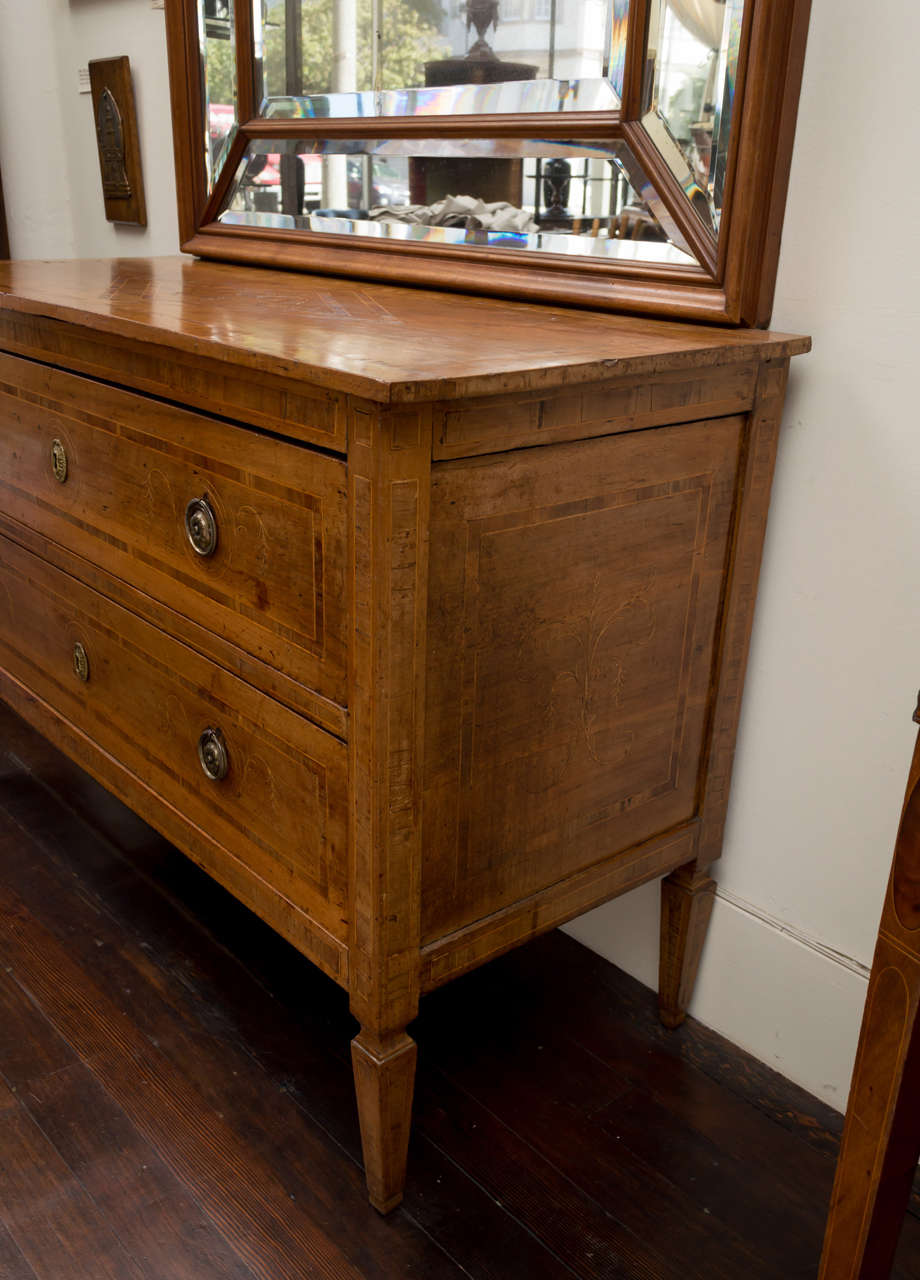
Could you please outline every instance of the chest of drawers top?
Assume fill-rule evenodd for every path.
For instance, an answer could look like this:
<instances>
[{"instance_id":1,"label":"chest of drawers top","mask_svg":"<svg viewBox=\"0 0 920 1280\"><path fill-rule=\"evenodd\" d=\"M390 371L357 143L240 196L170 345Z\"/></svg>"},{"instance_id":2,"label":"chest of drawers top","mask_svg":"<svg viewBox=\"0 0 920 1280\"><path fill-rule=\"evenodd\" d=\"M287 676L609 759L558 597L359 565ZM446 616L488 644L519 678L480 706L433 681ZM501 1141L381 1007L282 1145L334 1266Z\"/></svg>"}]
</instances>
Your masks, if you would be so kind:
<instances>
[{"instance_id":1,"label":"chest of drawers top","mask_svg":"<svg viewBox=\"0 0 920 1280\"><path fill-rule=\"evenodd\" d=\"M223 379L225 416L277 429L338 452L346 449L344 417L334 410L343 394L391 406L587 386L615 378L716 368L755 359L767 352L776 358L798 354L810 347L807 338L666 322L192 260L177 258L0 263L0 312L5 350L17 349L17 316L27 331L53 342L53 320L67 321L69 337L60 361L119 382L210 409ZM90 345L78 358L80 339ZM286 403L299 395L309 403Z\"/></svg>"}]
</instances>

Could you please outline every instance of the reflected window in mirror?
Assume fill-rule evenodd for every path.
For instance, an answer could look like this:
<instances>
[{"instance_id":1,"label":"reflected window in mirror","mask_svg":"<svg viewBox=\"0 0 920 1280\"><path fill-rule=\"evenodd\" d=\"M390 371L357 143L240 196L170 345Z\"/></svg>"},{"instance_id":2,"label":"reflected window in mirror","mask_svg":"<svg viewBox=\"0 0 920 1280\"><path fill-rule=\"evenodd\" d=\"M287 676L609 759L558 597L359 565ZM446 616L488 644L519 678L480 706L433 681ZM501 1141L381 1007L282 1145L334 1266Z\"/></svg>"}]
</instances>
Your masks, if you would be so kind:
<instances>
[{"instance_id":1,"label":"reflected window in mirror","mask_svg":"<svg viewBox=\"0 0 920 1280\"><path fill-rule=\"evenodd\" d=\"M650 9L642 123L705 227L718 234L722 214L745 0L652 0Z\"/></svg>"},{"instance_id":2,"label":"reflected window in mirror","mask_svg":"<svg viewBox=\"0 0 920 1280\"><path fill-rule=\"evenodd\" d=\"M620 104L625 14L623 0L471 0L459 6L441 0L254 0L256 78L261 100L260 114L268 118L343 118L396 115L432 115L616 110Z\"/></svg>"},{"instance_id":3,"label":"reflected window in mirror","mask_svg":"<svg viewBox=\"0 0 920 1280\"><path fill-rule=\"evenodd\" d=\"M202 77L204 87L205 127L207 140L206 153L206 166L209 191L213 188L216 176L220 171L236 126L238 114L236 46L233 5L232 0L201 0L200 21Z\"/></svg>"},{"instance_id":4,"label":"reflected window in mirror","mask_svg":"<svg viewBox=\"0 0 920 1280\"><path fill-rule=\"evenodd\" d=\"M262 139L251 142L238 167L220 215L222 225L298 230L368 239L501 249L533 253L694 265L693 253L665 206L657 199L639 162L626 144L554 143L537 140L463 140L446 144L427 140L380 139L307 141Z\"/></svg>"}]
</instances>

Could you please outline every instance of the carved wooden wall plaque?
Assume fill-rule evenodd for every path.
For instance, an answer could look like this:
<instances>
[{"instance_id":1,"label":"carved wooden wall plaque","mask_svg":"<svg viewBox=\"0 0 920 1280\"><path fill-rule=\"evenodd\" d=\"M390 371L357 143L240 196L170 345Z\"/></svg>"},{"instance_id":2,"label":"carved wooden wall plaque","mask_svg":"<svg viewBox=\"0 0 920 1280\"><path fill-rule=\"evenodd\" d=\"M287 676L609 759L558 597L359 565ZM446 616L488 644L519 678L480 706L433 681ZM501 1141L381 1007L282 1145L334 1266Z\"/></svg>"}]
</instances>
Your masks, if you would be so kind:
<instances>
[{"instance_id":1,"label":"carved wooden wall plaque","mask_svg":"<svg viewBox=\"0 0 920 1280\"><path fill-rule=\"evenodd\" d=\"M146 212L134 96L128 56L91 61L89 65L95 130L99 156L106 220L146 226Z\"/></svg>"}]
</instances>

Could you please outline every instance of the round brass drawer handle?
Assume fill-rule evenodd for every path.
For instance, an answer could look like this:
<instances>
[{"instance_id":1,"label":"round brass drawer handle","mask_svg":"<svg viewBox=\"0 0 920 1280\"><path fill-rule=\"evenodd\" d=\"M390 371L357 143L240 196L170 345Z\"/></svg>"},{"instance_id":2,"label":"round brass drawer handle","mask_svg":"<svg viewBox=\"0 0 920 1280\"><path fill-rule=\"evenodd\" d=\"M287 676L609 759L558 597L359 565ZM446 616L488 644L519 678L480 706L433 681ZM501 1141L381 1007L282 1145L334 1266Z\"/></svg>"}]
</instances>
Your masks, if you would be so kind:
<instances>
[{"instance_id":1,"label":"round brass drawer handle","mask_svg":"<svg viewBox=\"0 0 920 1280\"><path fill-rule=\"evenodd\" d=\"M213 781L219 781L225 778L229 769L229 758L225 742L220 729L208 727L201 733L198 743L198 756L203 770L207 777Z\"/></svg>"},{"instance_id":2,"label":"round brass drawer handle","mask_svg":"<svg viewBox=\"0 0 920 1280\"><path fill-rule=\"evenodd\" d=\"M66 482L68 474L68 461L65 446L59 438L54 438L51 447L51 459L54 478L61 484Z\"/></svg>"},{"instance_id":3,"label":"round brass drawer handle","mask_svg":"<svg viewBox=\"0 0 920 1280\"><path fill-rule=\"evenodd\" d=\"M90 673L88 656L84 647L81 642L75 642L73 649L73 669L77 677L84 683L88 682Z\"/></svg>"},{"instance_id":4,"label":"round brass drawer handle","mask_svg":"<svg viewBox=\"0 0 920 1280\"><path fill-rule=\"evenodd\" d=\"M202 557L209 557L215 552L218 541L218 530L216 517L212 508L205 497L190 500L185 510L185 529L190 544L195 552Z\"/></svg>"}]
</instances>

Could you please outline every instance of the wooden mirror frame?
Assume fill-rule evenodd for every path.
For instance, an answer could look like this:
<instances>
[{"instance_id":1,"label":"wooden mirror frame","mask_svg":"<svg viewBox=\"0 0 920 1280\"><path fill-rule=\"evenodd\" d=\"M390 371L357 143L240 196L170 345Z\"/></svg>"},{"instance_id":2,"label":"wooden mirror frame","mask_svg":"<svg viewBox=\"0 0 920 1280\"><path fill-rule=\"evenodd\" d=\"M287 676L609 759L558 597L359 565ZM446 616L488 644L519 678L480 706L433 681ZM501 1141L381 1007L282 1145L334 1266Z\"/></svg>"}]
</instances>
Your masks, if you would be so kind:
<instances>
[{"instance_id":1,"label":"wooden mirror frame","mask_svg":"<svg viewBox=\"0 0 920 1280\"><path fill-rule=\"evenodd\" d=\"M619 112L461 116L388 116L354 119L266 119L258 116L253 75L252 0L234 0L239 126L209 197L202 123L204 117L197 0L165 0L181 249L201 257L262 265L700 321L762 327L770 321L811 0L746 0L727 178L717 250L640 121L646 37L651 0L630 0L622 106ZM224 225L216 218L247 145L252 139L318 137L330 138L514 138L623 140L630 146L702 264L697 267L592 259L496 248L356 239L303 230Z\"/></svg>"}]
</instances>

